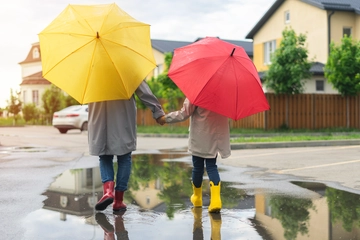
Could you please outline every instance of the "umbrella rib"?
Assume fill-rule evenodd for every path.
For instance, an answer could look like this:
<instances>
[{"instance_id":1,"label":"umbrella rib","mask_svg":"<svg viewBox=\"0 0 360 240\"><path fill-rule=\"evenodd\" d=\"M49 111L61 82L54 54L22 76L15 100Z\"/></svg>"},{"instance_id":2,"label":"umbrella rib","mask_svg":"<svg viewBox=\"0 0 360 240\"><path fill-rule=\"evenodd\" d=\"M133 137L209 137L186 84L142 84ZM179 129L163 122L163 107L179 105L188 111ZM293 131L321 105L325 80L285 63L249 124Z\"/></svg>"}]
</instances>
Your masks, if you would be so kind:
<instances>
[{"instance_id":1,"label":"umbrella rib","mask_svg":"<svg viewBox=\"0 0 360 240\"><path fill-rule=\"evenodd\" d=\"M240 56L240 58L247 60L245 61L250 61L256 70L256 68L254 64L250 59L243 57ZM252 72L248 71L248 70L245 66L245 68L252 76L256 78L260 76L255 76ZM243 66L245 65L241 64L243 63L239 61L239 63Z\"/></svg>"},{"instance_id":2,"label":"umbrella rib","mask_svg":"<svg viewBox=\"0 0 360 240\"><path fill-rule=\"evenodd\" d=\"M77 11L76 10L73 6L71 6L73 11L76 12L77 16L77 17L81 17L81 19L85 22L86 22L88 28L92 30L94 35L95 35L95 31L96 32L91 26L87 20L87 19L82 16L82 14L81 14ZM76 21L83 26L85 25L81 23L83 22L78 20Z\"/></svg>"},{"instance_id":3,"label":"umbrella rib","mask_svg":"<svg viewBox=\"0 0 360 240\"><path fill-rule=\"evenodd\" d=\"M61 63L68 57L74 53L78 51L88 45L96 39L93 39L87 43L76 49L70 53L68 54L59 61L53 66L45 73L43 75L44 78L46 78L46 75L50 72ZM83 96L82 98L84 97L84 93L83 92ZM84 89L86 89L85 87Z\"/></svg>"},{"instance_id":4,"label":"umbrella rib","mask_svg":"<svg viewBox=\"0 0 360 240\"><path fill-rule=\"evenodd\" d=\"M116 70L120 77L122 78L121 74L116 67L116 66L113 61L110 55L105 47L102 42L103 41L99 41L105 51L107 55L111 61L111 62ZM122 83L124 89L126 89L125 85L124 85L123 81L119 81ZM105 40L110 42L112 42L103 38L100 39Z\"/></svg>"},{"instance_id":5,"label":"umbrella rib","mask_svg":"<svg viewBox=\"0 0 360 240\"><path fill-rule=\"evenodd\" d=\"M202 87L201 91L199 91L199 93L196 97L194 101L198 100L198 97L202 94L200 94L205 88L209 83L209 81L207 81L205 85ZM225 63L227 59L225 59L222 64L218 67L218 69L222 67ZM210 79L215 75L217 71L212 72L214 73L208 78ZM202 59L206 59L204 58L199 58Z\"/></svg>"},{"instance_id":6,"label":"umbrella rib","mask_svg":"<svg viewBox=\"0 0 360 240\"><path fill-rule=\"evenodd\" d=\"M51 70L53 69L62 62L68 57L74 53L78 51L88 45L95 40L93 38L92 40L78 48L68 54L59 61L53 66L45 73L44 72L44 76L49 72L53 71Z\"/></svg>"},{"instance_id":7,"label":"umbrella rib","mask_svg":"<svg viewBox=\"0 0 360 240\"><path fill-rule=\"evenodd\" d=\"M69 35L78 37L79 36L91 37L92 38L96 37L96 35L84 34L75 33L69 32L49 32L51 33L46 33L46 35L57 35L55 34L64 35ZM42 33L38 34L41 35L41 34Z\"/></svg>"},{"instance_id":8,"label":"umbrella rib","mask_svg":"<svg viewBox=\"0 0 360 240\"><path fill-rule=\"evenodd\" d=\"M133 51L135 50L133 49L128 47L128 46L120 44L116 42L106 39L102 38L102 40L107 41L118 46L121 46L131 51L132 52L136 53L137 54L150 62L153 62L150 60L140 52Z\"/></svg>"}]
</instances>

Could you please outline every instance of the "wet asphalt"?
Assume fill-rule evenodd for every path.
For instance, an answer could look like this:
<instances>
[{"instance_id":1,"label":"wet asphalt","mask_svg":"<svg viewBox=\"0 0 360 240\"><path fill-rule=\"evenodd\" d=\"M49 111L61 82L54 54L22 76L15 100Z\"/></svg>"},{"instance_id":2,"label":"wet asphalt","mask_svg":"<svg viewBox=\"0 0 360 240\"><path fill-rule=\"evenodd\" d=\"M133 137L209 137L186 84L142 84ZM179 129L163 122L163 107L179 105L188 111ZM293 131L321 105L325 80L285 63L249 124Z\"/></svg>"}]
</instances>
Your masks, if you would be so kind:
<instances>
[{"instance_id":1,"label":"wet asphalt","mask_svg":"<svg viewBox=\"0 0 360 240\"><path fill-rule=\"evenodd\" d=\"M225 206L220 215L213 216L207 212L206 205L195 214L188 199L188 188L183 194L175 197L183 200L176 202L172 202L171 194L161 202L171 201L168 205L148 208L133 196L129 196L128 209L122 216L114 215L109 207L103 214L94 212L92 206L101 192L101 185L98 180L98 161L96 157L89 156L87 146L87 133L74 131L64 135L51 127L34 127L20 128L0 128L0 199L1 219L0 239L160 239L285 239L285 230L280 230L280 234L276 234L277 225L268 224L269 219L262 219L259 204L263 196L276 195L289 196L293 199L301 198L312 199L315 205L326 195L320 192L327 188L346 192L356 198L360 192L360 187L358 175L360 143L356 141L297 143L293 146L289 143L268 144L233 144L231 158L218 160L222 180L225 184L224 191L232 193L242 190L242 194L231 194L227 197L236 199L235 203ZM172 162L187 164L181 168L191 169L191 159L186 151L187 137L138 136L138 149L133 155L158 156L161 163ZM86 195L88 210L79 205L79 211L68 212L57 209L69 205L70 201L66 194L72 194L73 199L80 203ZM344 235L340 230L332 235L332 239L356 239L355 235ZM150 185L145 187L143 191L139 190L137 194L145 194L143 199L153 199ZM297 187L293 182L312 183L317 187ZM315 238L310 229L310 237L300 239L330 239L328 235ZM174 180L180 182L179 187L187 185L189 178ZM171 173L161 181L176 175ZM204 192L204 200L208 199L208 193ZM87 182L84 188L79 182ZM173 213L169 215L169 206ZM87 181L91 175L92 182ZM49 201L55 196L57 200ZM323 229L319 232L330 232ZM169 181L162 188L173 181Z\"/></svg>"}]
</instances>

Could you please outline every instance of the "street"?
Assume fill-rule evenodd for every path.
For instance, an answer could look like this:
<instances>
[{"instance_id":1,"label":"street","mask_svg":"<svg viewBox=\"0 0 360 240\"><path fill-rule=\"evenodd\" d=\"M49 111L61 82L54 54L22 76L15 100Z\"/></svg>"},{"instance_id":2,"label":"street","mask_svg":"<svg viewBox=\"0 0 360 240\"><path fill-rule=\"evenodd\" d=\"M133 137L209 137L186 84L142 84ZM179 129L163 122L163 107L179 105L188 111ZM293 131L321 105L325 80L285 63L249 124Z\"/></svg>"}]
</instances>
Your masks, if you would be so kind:
<instances>
[{"instance_id":1,"label":"street","mask_svg":"<svg viewBox=\"0 0 360 240\"><path fill-rule=\"evenodd\" d=\"M94 168L98 166L98 158L88 154L87 133L76 130L70 131L66 134L61 134L54 128L50 126L28 126L21 127L0 128L0 210L2 214L0 219L3 224L0 234L5 239L22 239L25 230L22 224L24 217L30 215L43 207L43 201L47 199L43 194L56 177L62 174L69 169ZM241 189L247 190L248 194L255 194L265 190L275 192L303 196L304 191L298 191L291 186L290 181L312 182L323 183L327 186L358 194L360 190L360 185L358 181L358 170L360 166L359 150L360 146L345 146L294 148L249 149L233 150L230 158L219 160L218 165L221 170L222 181L231 182L235 187L241 185ZM138 137L138 150L133 154L155 153L161 150L171 153L186 152L187 138ZM132 215L136 212L133 208Z\"/></svg>"}]
</instances>

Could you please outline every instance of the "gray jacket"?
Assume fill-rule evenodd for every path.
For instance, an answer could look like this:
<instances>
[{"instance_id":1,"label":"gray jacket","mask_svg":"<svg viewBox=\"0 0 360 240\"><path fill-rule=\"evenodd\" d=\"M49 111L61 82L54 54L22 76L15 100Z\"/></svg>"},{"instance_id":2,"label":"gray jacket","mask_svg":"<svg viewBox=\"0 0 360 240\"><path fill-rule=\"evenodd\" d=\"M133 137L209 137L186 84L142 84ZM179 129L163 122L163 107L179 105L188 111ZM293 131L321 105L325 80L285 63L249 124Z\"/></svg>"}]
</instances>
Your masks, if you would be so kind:
<instances>
[{"instance_id":1,"label":"gray jacket","mask_svg":"<svg viewBox=\"0 0 360 240\"><path fill-rule=\"evenodd\" d=\"M190 103L190 101L186 98L181 109L182 110L172 112L165 115L165 121L168 123L174 123L184 121L190 117L190 121L189 144L188 142L189 151L192 155L204 158L214 158L219 152L222 158L226 158L231 155L230 140L230 134L229 121L227 117L221 115L203 108L198 107Z\"/></svg>"},{"instance_id":2,"label":"gray jacket","mask_svg":"<svg viewBox=\"0 0 360 240\"><path fill-rule=\"evenodd\" d=\"M89 103L88 135L89 149L90 154L98 156L103 155L122 155L130 152L136 150L137 139L136 136L136 113L137 113L135 97L133 96L128 100L117 100ZM144 104L152 111L154 120L164 115L161 105L158 100L153 94L145 81L143 81L137 89L135 93Z\"/></svg>"}]
</instances>

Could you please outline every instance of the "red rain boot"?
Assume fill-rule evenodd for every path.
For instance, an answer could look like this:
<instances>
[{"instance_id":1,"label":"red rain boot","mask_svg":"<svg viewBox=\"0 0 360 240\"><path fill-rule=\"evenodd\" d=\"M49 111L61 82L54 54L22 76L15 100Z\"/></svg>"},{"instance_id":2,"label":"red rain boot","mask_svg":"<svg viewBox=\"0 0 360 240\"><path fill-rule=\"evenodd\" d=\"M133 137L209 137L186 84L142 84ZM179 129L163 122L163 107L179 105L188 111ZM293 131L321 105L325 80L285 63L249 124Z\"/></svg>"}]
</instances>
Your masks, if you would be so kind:
<instances>
[{"instance_id":1,"label":"red rain boot","mask_svg":"<svg viewBox=\"0 0 360 240\"><path fill-rule=\"evenodd\" d=\"M102 197L95 206L95 209L98 211L102 211L106 209L108 205L110 205L114 200L114 193L113 195L114 188L114 184L116 184L112 181L108 181L103 184L103 195Z\"/></svg>"},{"instance_id":2,"label":"red rain boot","mask_svg":"<svg viewBox=\"0 0 360 240\"><path fill-rule=\"evenodd\" d=\"M124 191L123 193L123 191L119 191L115 190L115 198L113 206L113 211L116 212L126 210L126 206L123 202Z\"/></svg>"},{"instance_id":3,"label":"red rain boot","mask_svg":"<svg viewBox=\"0 0 360 240\"><path fill-rule=\"evenodd\" d=\"M111 225L107 218L105 214L99 212L95 214L95 219L96 221L101 227L104 231L104 240L115 240L114 228L112 224Z\"/></svg>"}]
</instances>

